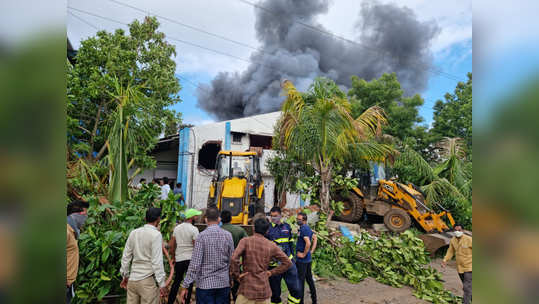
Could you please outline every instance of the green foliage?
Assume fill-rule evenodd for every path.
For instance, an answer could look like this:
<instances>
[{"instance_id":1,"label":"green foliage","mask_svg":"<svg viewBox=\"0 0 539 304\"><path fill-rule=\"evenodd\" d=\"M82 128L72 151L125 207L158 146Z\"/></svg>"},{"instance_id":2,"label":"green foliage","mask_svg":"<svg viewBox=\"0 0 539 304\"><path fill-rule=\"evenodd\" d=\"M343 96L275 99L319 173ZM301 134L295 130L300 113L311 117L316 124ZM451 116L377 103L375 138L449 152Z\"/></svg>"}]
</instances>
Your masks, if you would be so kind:
<instances>
[{"instance_id":1,"label":"green foliage","mask_svg":"<svg viewBox=\"0 0 539 304\"><path fill-rule=\"evenodd\" d=\"M296 180L295 186L291 191L299 193L304 201L308 201L312 204L320 205L320 197L319 199L321 182L319 175L313 175L311 176L305 176ZM337 166L336 171L332 173L330 188L330 192L334 194L339 194L344 197L352 188L357 187L358 182L357 179L335 173L341 171L339 166ZM335 215L340 215L344 208L343 202L332 199L330 202L330 207L335 213Z\"/></svg>"},{"instance_id":2,"label":"green foliage","mask_svg":"<svg viewBox=\"0 0 539 304\"><path fill-rule=\"evenodd\" d=\"M342 276L353 282L359 282L367 277L371 277L382 283L396 287L409 286L414 289L414 294L417 298L429 301L433 303L460 303L460 299L444 289L440 273L428 265L430 260L422 241L416 237L411 230L397 235L384 234L379 237L375 237L365 232L360 233L353 243L336 232L327 230L325 223L326 218L322 216L320 222L314 227L319 240L319 244L313 258L313 270L320 276L329 277Z\"/></svg>"},{"instance_id":3,"label":"green foliage","mask_svg":"<svg viewBox=\"0 0 539 304\"><path fill-rule=\"evenodd\" d=\"M118 85L123 88L132 87L144 97L138 102L124 107L123 114L126 121L130 118L128 143L126 147L127 159L135 159L135 163L141 167L151 167L155 163L147 154L153 147L159 134L167 127L169 134L172 125L178 122L179 116L167 108L180 101L178 94L180 86L175 74L176 66L172 58L175 54L175 47L166 42L164 33L157 31L159 24L155 18L147 17L143 22L135 21L129 25L129 35L120 28L113 33L99 31L95 36L82 41L76 57L76 64L72 67L68 62L67 73L67 117L69 158L84 157L90 159L98 159L105 155L107 139L116 122L117 113L116 95Z\"/></svg>"},{"instance_id":4,"label":"green foliage","mask_svg":"<svg viewBox=\"0 0 539 304\"><path fill-rule=\"evenodd\" d=\"M397 158L394 165L394 172L398 175L400 180L406 183L410 182L420 187L424 191L426 203L439 212L438 204L449 210L452 214L455 220L463 225L465 229L472 229L472 223L471 184L472 186L471 163L465 163L465 156L462 149L458 147L458 140L447 138L439 144L440 153L445 159L443 162L436 164L434 168L417 152L407 147L404 150Z\"/></svg>"},{"instance_id":5,"label":"green foliage","mask_svg":"<svg viewBox=\"0 0 539 304\"><path fill-rule=\"evenodd\" d=\"M355 119L350 114L350 103L346 96L333 81L326 78L317 78L305 93L298 92L291 82L284 83L284 88L287 98L283 104L281 117L276 128L277 141L283 152L289 155L293 161L306 165L310 165L320 177L320 192L319 196L321 209L325 212L329 212L330 206L330 188L332 172L336 166L352 159L370 159L383 158L394 152L390 146L376 142L374 137L379 134L381 125L386 124L386 118L382 109L376 106L368 108Z\"/></svg>"},{"instance_id":6,"label":"green foliage","mask_svg":"<svg viewBox=\"0 0 539 304\"><path fill-rule=\"evenodd\" d=\"M408 139L413 139L413 149L420 150L427 145L426 138L426 126L422 126L423 119L419 114L419 108L423 105L424 101L419 94L408 97L403 96L403 91L395 73L388 74L384 73L380 78L367 81L356 76L352 76L352 86L348 92L352 108L351 114L355 118L371 106L379 106L386 112L389 124L383 127L383 132L392 136L400 141L404 141Z\"/></svg>"},{"instance_id":7,"label":"green foliage","mask_svg":"<svg viewBox=\"0 0 539 304\"><path fill-rule=\"evenodd\" d=\"M464 138L466 145L468 154L471 154L472 140L472 73L468 73L468 79L466 83L460 81L456 87L453 94L447 93L444 95L445 101L438 100L434 106L434 117L433 126L430 131L433 142L440 141L443 137Z\"/></svg>"},{"instance_id":8,"label":"green foliage","mask_svg":"<svg viewBox=\"0 0 539 304\"><path fill-rule=\"evenodd\" d=\"M156 185L149 184L133 194L131 199L121 203L119 201L105 205L99 203L96 197L89 198L90 206L88 213L88 219L82 230L79 240L80 260L77 280L78 284L75 303L95 303L108 294L123 294L124 292L119 286L121 279L120 269L122 252L129 234L132 230L145 224L145 212L149 206L162 207L162 220L160 226L164 241L170 239L171 232L177 221L181 216L182 207L177 203L178 195L170 194L168 200L156 201L160 191ZM168 268L168 263L164 264Z\"/></svg>"}]
</instances>

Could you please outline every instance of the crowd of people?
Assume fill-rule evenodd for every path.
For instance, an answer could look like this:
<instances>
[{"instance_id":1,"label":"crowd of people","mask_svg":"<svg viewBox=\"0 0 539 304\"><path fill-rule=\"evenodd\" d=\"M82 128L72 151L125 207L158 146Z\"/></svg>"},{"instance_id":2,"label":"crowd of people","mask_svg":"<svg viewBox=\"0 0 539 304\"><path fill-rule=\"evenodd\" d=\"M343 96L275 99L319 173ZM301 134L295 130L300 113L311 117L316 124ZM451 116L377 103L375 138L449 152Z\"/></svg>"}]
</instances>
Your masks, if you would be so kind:
<instances>
[{"instance_id":1,"label":"crowd of people","mask_svg":"<svg viewBox=\"0 0 539 304\"><path fill-rule=\"evenodd\" d=\"M231 299L237 304L260 303L281 303L281 280L284 279L289 289L288 303L303 303L303 284L307 281L311 291L311 297L316 304L316 293L310 267L312 253L315 248L316 238L306 223L307 215L302 213L298 214L297 221L300 226L295 255L293 249L293 235L290 225L281 221L281 211L279 207L272 208L270 222L263 216L254 219L254 233L250 238L241 226L229 224L233 215L228 211L219 212L218 208L211 207L205 210L204 219L206 227L201 233L194 225L201 211L189 208L185 213L185 221L174 228L168 247L174 263L175 275L168 297L168 304L174 304L178 296L182 303L190 303L194 284L197 303L230 303ZM149 208L146 215L146 225L131 232L124 248L121 268L122 280L121 287L127 289L127 303L159 303L159 298L167 295L163 262L162 238L157 228L161 217L159 208Z\"/></svg>"},{"instance_id":2,"label":"crowd of people","mask_svg":"<svg viewBox=\"0 0 539 304\"><path fill-rule=\"evenodd\" d=\"M156 304L168 296L168 304L175 304L179 295L180 303L190 303L195 285L196 304L229 304L231 300L238 304L258 304L281 303L281 284L283 279L288 289L287 303L299 304L304 302L305 282L309 286L311 302L317 303L316 289L312 272L312 257L317 245L317 238L307 223L307 214L300 212L295 219L299 227L295 241L289 224L283 221L280 207L274 207L270 210L269 217L259 214L253 218L254 232L250 237L241 226L230 224L232 216L229 210L221 212L215 207L207 208L203 216L206 227L201 233L194 224L203 213L195 209L186 210L183 222L175 226L168 246L164 246L159 226L161 218L161 209L152 207L146 211L145 225L130 232L123 251L120 272L122 276L121 287L127 290L127 304ZM73 284L77 277L79 255L77 241L87 216L88 202L76 201L68 204L67 231L67 276L66 303L71 303L74 293ZM456 235L452 240L442 266L455 255L457 259L457 268L464 286L464 303L471 301L472 247L472 237L462 234L462 225L454 226ZM163 261L163 254L170 256L175 275L169 293Z\"/></svg>"}]
</instances>

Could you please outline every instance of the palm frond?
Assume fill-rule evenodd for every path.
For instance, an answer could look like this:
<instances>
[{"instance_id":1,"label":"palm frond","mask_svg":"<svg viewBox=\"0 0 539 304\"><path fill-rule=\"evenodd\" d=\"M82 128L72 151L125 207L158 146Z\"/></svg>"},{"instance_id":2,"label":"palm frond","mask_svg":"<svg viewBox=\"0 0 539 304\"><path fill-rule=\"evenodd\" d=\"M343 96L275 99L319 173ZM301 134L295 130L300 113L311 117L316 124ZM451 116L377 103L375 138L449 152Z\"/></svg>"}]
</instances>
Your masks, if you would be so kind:
<instances>
[{"instance_id":1,"label":"palm frond","mask_svg":"<svg viewBox=\"0 0 539 304\"><path fill-rule=\"evenodd\" d=\"M435 203L440 203L446 198L453 198L458 202L462 202L466 201L466 197L453 185L445 178L437 178L430 183L421 187L421 189L425 194L425 200L427 204L431 206Z\"/></svg>"},{"instance_id":2,"label":"palm frond","mask_svg":"<svg viewBox=\"0 0 539 304\"><path fill-rule=\"evenodd\" d=\"M436 178L436 174L432 168L428 163L419 153L412 149L407 147L395 160L395 166L405 166L407 165L412 166L416 169L418 173L426 183L430 183Z\"/></svg>"},{"instance_id":3,"label":"palm frond","mask_svg":"<svg viewBox=\"0 0 539 304\"><path fill-rule=\"evenodd\" d=\"M386 115L384 111L381 107L377 106L372 106L363 112L359 117L355 119L354 124L358 133L361 138L366 139L381 135L382 126L387 124L387 120Z\"/></svg>"},{"instance_id":4,"label":"palm frond","mask_svg":"<svg viewBox=\"0 0 539 304\"><path fill-rule=\"evenodd\" d=\"M452 157L455 157L461 160L465 158L466 154L465 149L466 145L465 141L461 138L456 137L456 138L445 137L437 143L436 147L440 149L440 154L443 158L448 159Z\"/></svg>"}]
</instances>

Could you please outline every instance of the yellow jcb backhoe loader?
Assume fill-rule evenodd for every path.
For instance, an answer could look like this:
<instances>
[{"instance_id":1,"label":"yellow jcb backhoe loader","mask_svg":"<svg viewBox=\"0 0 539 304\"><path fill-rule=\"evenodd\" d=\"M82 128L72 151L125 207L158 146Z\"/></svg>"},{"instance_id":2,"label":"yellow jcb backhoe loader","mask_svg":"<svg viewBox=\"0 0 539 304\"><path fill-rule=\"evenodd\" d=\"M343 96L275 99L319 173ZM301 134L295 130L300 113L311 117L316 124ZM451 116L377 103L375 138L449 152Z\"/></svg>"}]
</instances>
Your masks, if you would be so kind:
<instances>
[{"instance_id":1,"label":"yellow jcb backhoe loader","mask_svg":"<svg viewBox=\"0 0 539 304\"><path fill-rule=\"evenodd\" d=\"M231 212L232 216L231 224L240 224L250 234L252 234L252 225L248 225L249 219L258 213L264 213L264 185L260 169L260 160L257 153L249 151L245 152L235 151L219 151L216 164L216 172L211 182L210 187L207 206L215 206L221 211L227 210ZM199 230L204 225L199 225Z\"/></svg>"},{"instance_id":2,"label":"yellow jcb backhoe loader","mask_svg":"<svg viewBox=\"0 0 539 304\"><path fill-rule=\"evenodd\" d=\"M442 218L448 218L451 228L455 223L451 213L439 206L443 211L438 214L426 205L423 194L412 184L406 185L392 179L388 180L378 180L378 186L365 195L362 190L356 187L345 197L341 195L335 194L335 199L344 202L344 209L341 215L335 218L339 220L347 222L360 222L364 212L384 217L383 221L388 230L395 232L402 232L411 227L412 222L412 218L427 234L421 236L428 251L432 254L441 247L449 244L452 234L447 232L451 229Z\"/></svg>"}]
</instances>

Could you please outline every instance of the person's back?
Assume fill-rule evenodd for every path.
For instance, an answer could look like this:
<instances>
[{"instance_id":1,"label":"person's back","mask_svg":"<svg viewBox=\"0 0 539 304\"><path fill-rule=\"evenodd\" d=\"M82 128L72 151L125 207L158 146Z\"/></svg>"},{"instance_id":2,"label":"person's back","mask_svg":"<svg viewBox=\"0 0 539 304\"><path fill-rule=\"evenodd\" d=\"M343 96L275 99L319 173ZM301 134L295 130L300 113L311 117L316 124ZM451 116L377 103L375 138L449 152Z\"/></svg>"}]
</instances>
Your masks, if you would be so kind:
<instances>
[{"instance_id":1,"label":"person's back","mask_svg":"<svg viewBox=\"0 0 539 304\"><path fill-rule=\"evenodd\" d=\"M235 249L238 245L239 241L243 238L248 236L246 232L242 227L238 225L234 225L230 224L232 216L230 211L226 210L221 213L221 221L223 224L221 228L231 233L233 240Z\"/></svg>"},{"instance_id":2,"label":"person's back","mask_svg":"<svg viewBox=\"0 0 539 304\"><path fill-rule=\"evenodd\" d=\"M133 254L130 278L143 279L153 272L152 266L155 247L153 244L158 244L162 243L162 237L160 232L154 227L147 224L132 231L128 239L129 246L132 248ZM157 248L161 251L161 247Z\"/></svg>"},{"instance_id":3,"label":"person's back","mask_svg":"<svg viewBox=\"0 0 539 304\"><path fill-rule=\"evenodd\" d=\"M198 246L199 242L202 249L202 260L203 262L197 280L197 286L204 289L208 282L213 280L220 281L229 281L229 260L234 249L233 246L233 240L231 234L221 228L217 225L212 225L207 227L204 231L200 233L195 242L195 246ZM211 287L211 282L207 288L215 288L226 287L228 286Z\"/></svg>"},{"instance_id":4,"label":"person's back","mask_svg":"<svg viewBox=\"0 0 539 304\"><path fill-rule=\"evenodd\" d=\"M201 232L195 241L195 245L192 256L187 275L182 284L182 288L187 288L191 283L195 282L197 287L196 292L197 302L212 304L212 303L219 304L230 303L230 278L229 273L230 263L230 259L234 250L232 235L219 227L220 217L219 211L216 207L211 207L206 210L206 220L207 228ZM184 299L187 295L187 289L183 289L180 298Z\"/></svg>"},{"instance_id":5,"label":"person's back","mask_svg":"<svg viewBox=\"0 0 539 304\"><path fill-rule=\"evenodd\" d=\"M135 229L130 233L123 250L120 271L123 278L120 286L127 290L127 304L133 304L148 303L157 304L159 300L159 295L165 296L166 290L165 273L163 263L163 246L161 233L157 228L161 219L161 209L150 207L146 213L146 224L142 227Z\"/></svg>"},{"instance_id":6,"label":"person's back","mask_svg":"<svg viewBox=\"0 0 539 304\"><path fill-rule=\"evenodd\" d=\"M231 259L231 270L232 276L241 281L239 288L239 294L237 303L245 303L264 302L270 299L272 293L268 277L281 274L292 266L292 262L274 242L268 240L264 236L270 226L266 219L257 219L255 222L255 231L254 236L243 238L240 242ZM277 259L280 263L278 267L268 270L271 259ZM244 272L240 275L240 257Z\"/></svg>"},{"instance_id":7,"label":"person's back","mask_svg":"<svg viewBox=\"0 0 539 304\"><path fill-rule=\"evenodd\" d=\"M190 260L192 255L193 249L194 248L193 241L197 237L199 233L197 228L188 222L183 222L185 223L180 224L174 228L173 234L175 238L176 243L175 256L175 261L177 262L185 260Z\"/></svg>"},{"instance_id":8,"label":"person's back","mask_svg":"<svg viewBox=\"0 0 539 304\"><path fill-rule=\"evenodd\" d=\"M225 224L223 224L221 228L231 233L233 240L235 249L237 247L239 242L242 238L247 237L247 234L245 230L241 227L237 225L233 225L229 223Z\"/></svg>"}]
</instances>

